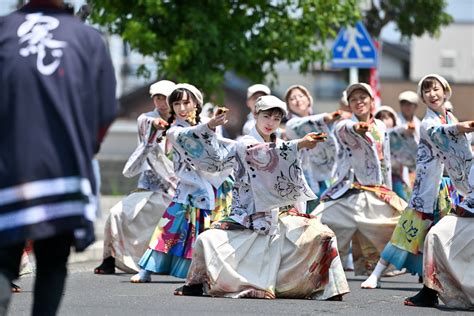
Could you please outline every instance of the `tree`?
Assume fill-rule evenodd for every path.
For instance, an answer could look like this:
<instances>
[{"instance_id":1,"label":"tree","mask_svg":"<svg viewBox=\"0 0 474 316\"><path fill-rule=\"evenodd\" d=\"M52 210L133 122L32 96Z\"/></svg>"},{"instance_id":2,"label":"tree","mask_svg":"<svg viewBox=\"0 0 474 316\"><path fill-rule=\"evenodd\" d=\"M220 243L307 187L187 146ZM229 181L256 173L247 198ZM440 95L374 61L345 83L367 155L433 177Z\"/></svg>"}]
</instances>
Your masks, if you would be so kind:
<instances>
[{"instance_id":1,"label":"tree","mask_svg":"<svg viewBox=\"0 0 474 316\"><path fill-rule=\"evenodd\" d=\"M282 61L290 62L299 62L301 72L307 72L316 61L326 61L330 54L324 48L326 39L335 37L339 28L344 25L355 23L360 17L357 7L357 0L278 0L273 1L259 0L189 0L137 0L132 3L128 0L93 0L92 20L97 23L106 27L110 33L119 35L129 43L130 47L144 55L152 56L156 62L158 71L157 76L170 78L180 82L191 82L207 93L215 92L223 81L225 72L230 70L254 82L262 82L269 74L276 78L275 64Z\"/></svg>"},{"instance_id":2,"label":"tree","mask_svg":"<svg viewBox=\"0 0 474 316\"><path fill-rule=\"evenodd\" d=\"M89 0L93 5L92 20L106 27L110 33L120 35L135 50L145 55L154 57L157 67L157 77L166 77L181 82L191 82L210 95L223 83L225 71L232 71L254 82L261 82L270 75L276 78L275 65L282 61L290 63L299 62L301 72L305 73L312 69L316 61L326 62L330 56L325 44L326 40L335 37L340 27L353 24L362 17L358 6L359 0L191 0ZM408 37L421 35L426 32L435 36L442 26L449 24L453 18L444 12L446 0L369 0L372 8L365 13L363 19L370 34L377 40L384 25L392 21L396 24L402 35Z\"/></svg>"},{"instance_id":3,"label":"tree","mask_svg":"<svg viewBox=\"0 0 474 316\"><path fill-rule=\"evenodd\" d=\"M402 36L409 37L422 35L426 32L433 36L438 34L441 27L450 24L454 19L444 11L447 5L446 0L371 0L371 9L367 11L364 21L368 31L374 38L379 38L382 29L387 23L394 21Z\"/></svg>"},{"instance_id":4,"label":"tree","mask_svg":"<svg viewBox=\"0 0 474 316\"><path fill-rule=\"evenodd\" d=\"M453 21L452 17L444 11L447 5L446 0L369 0L372 6L364 15L363 21L369 33L374 39L379 40L381 31L384 26L390 22L394 22L403 37L410 38L413 36L420 36L427 33L433 36L437 36L442 26L447 25ZM369 69L359 69L359 80L365 82L369 82L370 73Z\"/></svg>"}]
</instances>

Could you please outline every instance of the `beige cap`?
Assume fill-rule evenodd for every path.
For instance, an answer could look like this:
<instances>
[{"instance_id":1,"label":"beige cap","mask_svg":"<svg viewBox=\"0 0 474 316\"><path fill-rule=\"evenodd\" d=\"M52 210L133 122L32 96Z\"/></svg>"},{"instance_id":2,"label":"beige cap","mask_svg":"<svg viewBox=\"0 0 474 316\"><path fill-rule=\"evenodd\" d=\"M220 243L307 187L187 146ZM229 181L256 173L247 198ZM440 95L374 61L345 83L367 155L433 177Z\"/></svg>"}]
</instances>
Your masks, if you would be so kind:
<instances>
[{"instance_id":1,"label":"beige cap","mask_svg":"<svg viewBox=\"0 0 474 316\"><path fill-rule=\"evenodd\" d=\"M173 90L170 94L176 90L180 88L183 88L188 90L194 95L198 102L198 105L201 106L203 105L203 97L201 92L193 85L186 83L180 83L176 85L175 86ZM169 105L169 94L167 98L167 102Z\"/></svg>"},{"instance_id":2,"label":"beige cap","mask_svg":"<svg viewBox=\"0 0 474 316\"><path fill-rule=\"evenodd\" d=\"M313 103L313 99L307 88L301 85L292 85L286 90L284 98L287 103L288 103L288 99L292 90L297 89L301 90L306 96L309 99L310 103L310 108L312 107Z\"/></svg>"},{"instance_id":3,"label":"beige cap","mask_svg":"<svg viewBox=\"0 0 474 316\"><path fill-rule=\"evenodd\" d=\"M341 95L341 97L340 101L343 105L348 106L347 93L347 92L348 91L344 90Z\"/></svg>"},{"instance_id":4,"label":"beige cap","mask_svg":"<svg viewBox=\"0 0 474 316\"><path fill-rule=\"evenodd\" d=\"M160 94L165 96L169 96L174 89L176 85L174 82L167 80L161 80L151 85L149 89L150 96L152 97L155 95Z\"/></svg>"},{"instance_id":5,"label":"beige cap","mask_svg":"<svg viewBox=\"0 0 474 316\"><path fill-rule=\"evenodd\" d=\"M352 93L356 90L363 90L368 93L371 98L374 98L374 95L372 89L369 84L363 83L356 83L351 85L346 89L347 99L348 103L349 101L349 99Z\"/></svg>"},{"instance_id":6,"label":"beige cap","mask_svg":"<svg viewBox=\"0 0 474 316\"><path fill-rule=\"evenodd\" d=\"M271 93L271 91L269 87L265 85L261 84L255 84L247 88L247 99L248 99L254 94L257 92L262 92L266 94L266 95L270 95Z\"/></svg>"},{"instance_id":7,"label":"beige cap","mask_svg":"<svg viewBox=\"0 0 474 316\"><path fill-rule=\"evenodd\" d=\"M452 92L451 88L449 84L445 78L437 74L429 74L425 76L419 81L417 88L417 93L420 99L424 101L421 89L423 81L428 78L434 78L436 79L443 85L445 93L446 93L446 97L445 101L447 101L451 98L452 94Z\"/></svg>"},{"instance_id":8,"label":"beige cap","mask_svg":"<svg viewBox=\"0 0 474 316\"><path fill-rule=\"evenodd\" d=\"M400 101L407 101L414 104L418 104L419 100L418 95L413 91L406 90L408 91L403 91L403 92L399 94L398 99Z\"/></svg>"},{"instance_id":9,"label":"beige cap","mask_svg":"<svg viewBox=\"0 0 474 316\"><path fill-rule=\"evenodd\" d=\"M261 111L270 110L268 109L277 108L283 110L285 116L289 114L287 108L286 103L281 100L275 96L271 95L266 95L268 96L262 96L258 98L255 104L255 113L259 113Z\"/></svg>"}]
</instances>

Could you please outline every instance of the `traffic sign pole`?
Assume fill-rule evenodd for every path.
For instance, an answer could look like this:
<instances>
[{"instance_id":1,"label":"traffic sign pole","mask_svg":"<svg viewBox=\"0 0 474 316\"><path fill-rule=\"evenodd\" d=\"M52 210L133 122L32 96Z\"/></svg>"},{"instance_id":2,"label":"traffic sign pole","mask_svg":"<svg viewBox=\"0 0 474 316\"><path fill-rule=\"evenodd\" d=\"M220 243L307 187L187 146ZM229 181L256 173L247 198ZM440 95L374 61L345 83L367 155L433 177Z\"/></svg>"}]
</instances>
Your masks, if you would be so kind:
<instances>
[{"instance_id":1,"label":"traffic sign pole","mask_svg":"<svg viewBox=\"0 0 474 316\"><path fill-rule=\"evenodd\" d=\"M349 83L352 84L357 83L359 82L358 75L358 68L354 67L350 67L349 70Z\"/></svg>"}]
</instances>

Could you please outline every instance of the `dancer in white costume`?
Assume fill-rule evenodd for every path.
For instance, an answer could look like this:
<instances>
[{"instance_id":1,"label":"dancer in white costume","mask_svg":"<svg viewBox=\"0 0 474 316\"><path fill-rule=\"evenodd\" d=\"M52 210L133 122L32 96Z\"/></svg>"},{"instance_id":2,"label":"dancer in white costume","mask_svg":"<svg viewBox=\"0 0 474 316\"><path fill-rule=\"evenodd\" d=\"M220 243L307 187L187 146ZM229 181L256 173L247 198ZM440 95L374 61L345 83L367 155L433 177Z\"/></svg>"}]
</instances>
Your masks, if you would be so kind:
<instances>
[{"instance_id":1,"label":"dancer in white costume","mask_svg":"<svg viewBox=\"0 0 474 316\"><path fill-rule=\"evenodd\" d=\"M285 101L288 106L290 113L290 118L286 125L285 131L288 139L296 139L304 137L309 132L323 133L327 137L326 141L320 144L313 149L302 151L302 157L304 173L307 181L314 193L319 197L330 185L333 172L336 167L337 145L336 139L332 132L333 124L336 120L340 119L342 111L312 115L313 98L305 87L301 85L293 85L288 88L285 94ZM309 205L307 212L310 213L318 203L313 200Z\"/></svg>"},{"instance_id":2,"label":"dancer in white costume","mask_svg":"<svg viewBox=\"0 0 474 316\"><path fill-rule=\"evenodd\" d=\"M380 121L373 118L371 111L375 105L373 92L369 85L360 82L347 87L347 96L350 108L353 113L352 118L341 121L337 123L334 131L339 143L339 147L337 164L336 181L325 193L322 198L323 202L310 214L321 216L322 223L327 224L336 234L338 241L338 247L344 263L348 253L351 240L354 262L354 270L356 275L368 274L374 267L384 246L389 240L401 212L407 204L391 190L391 165L389 140L385 125Z\"/></svg>"},{"instance_id":3,"label":"dancer in white costume","mask_svg":"<svg viewBox=\"0 0 474 316\"><path fill-rule=\"evenodd\" d=\"M172 162L165 156L168 151L165 141L158 142L157 135L157 128L162 120L167 120L170 114L169 107L166 102L166 98L173 90L176 84L167 80L162 80L150 86L150 94L155 107L153 111L141 114L137 120L138 126L139 144L126 163L123 173L126 177L140 176L137 189L127 196L112 208L106 222L104 230L104 241L103 262L93 271L97 274L111 274L115 272L115 267L129 273L133 273L139 270L137 263L147 248L149 239L153 232L164 211L171 201L176 185Z\"/></svg>"},{"instance_id":4,"label":"dancer in white costume","mask_svg":"<svg viewBox=\"0 0 474 316\"><path fill-rule=\"evenodd\" d=\"M444 217L431 228L424 239L423 252L423 273L424 287L418 294L405 300L405 305L416 306L435 306L438 302L438 297L449 307L474 309L474 275L472 265L474 258L474 173L473 156L471 148L471 134L474 130L474 121L457 122L453 114L446 110L445 103L450 98L452 91L446 79L436 74L430 74L421 79L418 86L418 95L428 107L426 115L422 122L421 136L428 140L425 144L425 152L436 154L431 160L425 162L427 167L424 174L420 174L421 182L420 189L416 193L419 203L412 206L419 206L413 214L421 213L423 221L418 221L418 235L412 239L422 241L425 233L430 227L432 215L430 208L431 201L436 198L437 193L435 184L439 183L443 170L443 165L457 190L464 198L451 214Z\"/></svg>"},{"instance_id":5,"label":"dancer in white costume","mask_svg":"<svg viewBox=\"0 0 474 316\"><path fill-rule=\"evenodd\" d=\"M213 296L239 298L243 297L264 298L309 298L342 300L342 295L349 292L347 281L338 255L336 238L331 230L316 218L297 211L295 205L304 210L304 202L316 198L306 182L301 169L300 150L304 148L314 148L319 140L313 132L300 139L286 142L276 138L275 133L286 112L286 104L274 96L262 96L256 103L256 124L249 134L241 139L237 146L237 161L231 215L227 218L214 224L213 228L200 235L196 241L192 261L185 286L176 290L176 295L201 295L205 292Z\"/></svg>"}]
</instances>

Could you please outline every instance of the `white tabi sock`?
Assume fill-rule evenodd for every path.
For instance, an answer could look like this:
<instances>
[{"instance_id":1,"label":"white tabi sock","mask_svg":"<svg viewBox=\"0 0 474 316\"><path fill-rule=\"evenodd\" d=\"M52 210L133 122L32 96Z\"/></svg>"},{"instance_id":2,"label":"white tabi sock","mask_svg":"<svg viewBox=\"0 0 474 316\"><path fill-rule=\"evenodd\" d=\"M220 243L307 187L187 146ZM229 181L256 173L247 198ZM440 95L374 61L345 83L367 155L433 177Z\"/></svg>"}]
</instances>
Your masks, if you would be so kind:
<instances>
[{"instance_id":1,"label":"white tabi sock","mask_svg":"<svg viewBox=\"0 0 474 316\"><path fill-rule=\"evenodd\" d=\"M368 279L361 284L361 288L370 289L374 289L378 287L378 283L380 279L381 276L387 267L387 266L383 264L379 261L376 266L374 270L371 274Z\"/></svg>"}]
</instances>

